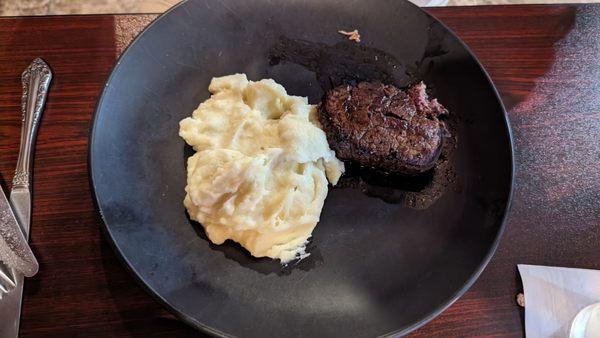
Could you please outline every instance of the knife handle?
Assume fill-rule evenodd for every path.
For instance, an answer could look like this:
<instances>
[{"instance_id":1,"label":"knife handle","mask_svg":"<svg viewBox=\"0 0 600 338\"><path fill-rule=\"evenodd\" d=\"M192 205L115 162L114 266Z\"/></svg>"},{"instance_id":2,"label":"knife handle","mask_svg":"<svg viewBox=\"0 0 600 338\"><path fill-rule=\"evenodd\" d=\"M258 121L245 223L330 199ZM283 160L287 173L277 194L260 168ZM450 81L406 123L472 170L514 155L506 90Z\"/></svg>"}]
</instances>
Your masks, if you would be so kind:
<instances>
[{"instance_id":1,"label":"knife handle","mask_svg":"<svg viewBox=\"0 0 600 338\"><path fill-rule=\"evenodd\" d=\"M23 89L21 106L22 114L22 123L20 149L15 174L13 178L13 188L22 188L29 189L30 182L29 178L31 171L31 161L32 149L35 143L38 126L46 99L52 75L50 67L40 58L36 58L22 74L21 80Z\"/></svg>"}]
</instances>

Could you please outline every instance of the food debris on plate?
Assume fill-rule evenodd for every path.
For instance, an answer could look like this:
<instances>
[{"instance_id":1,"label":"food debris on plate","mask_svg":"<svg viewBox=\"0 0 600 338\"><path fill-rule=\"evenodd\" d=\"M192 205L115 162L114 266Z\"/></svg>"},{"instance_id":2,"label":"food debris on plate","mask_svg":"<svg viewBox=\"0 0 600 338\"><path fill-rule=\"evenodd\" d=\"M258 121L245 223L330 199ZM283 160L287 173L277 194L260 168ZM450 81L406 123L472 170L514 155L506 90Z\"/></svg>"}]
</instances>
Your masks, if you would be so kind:
<instances>
[{"instance_id":1,"label":"food debris on plate","mask_svg":"<svg viewBox=\"0 0 600 338\"><path fill-rule=\"evenodd\" d=\"M354 31L350 31L340 30L337 32L348 37L348 39L356 42L359 43L361 42L361 37L358 30L356 29L352 30Z\"/></svg>"}]
</instances>

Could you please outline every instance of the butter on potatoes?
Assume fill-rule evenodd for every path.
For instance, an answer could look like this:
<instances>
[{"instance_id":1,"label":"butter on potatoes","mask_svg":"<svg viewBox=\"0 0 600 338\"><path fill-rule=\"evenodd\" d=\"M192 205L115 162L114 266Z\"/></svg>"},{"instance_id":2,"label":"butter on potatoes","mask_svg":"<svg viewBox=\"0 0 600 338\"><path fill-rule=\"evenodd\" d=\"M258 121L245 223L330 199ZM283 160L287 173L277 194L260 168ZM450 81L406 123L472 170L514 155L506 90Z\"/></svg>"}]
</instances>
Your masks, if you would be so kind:
<instances>
[{"instance_id":1,"label":"butter on potatoes","mask_svg":"<svg viewBox=\"0 0 600 338\"><path fill-rule=\"evenodd\" d=\"M283 87L270 79L255 82L247 80L245 74L236 74L212 79L209 89L212 95L193 112L192 117L181 120L179 135L197 152L188 159L186 195L184 203L191 218L202 224L209 239L216 244L221 244L228 239L238 242L255 257L269 257L286 262L305 255L305 245L318 221L328 189L328 181L335 185L345 168L329 147L326 137L317 120L315 106L308 104L307 98L288 95Z\"/></svg>"}]
</instances>

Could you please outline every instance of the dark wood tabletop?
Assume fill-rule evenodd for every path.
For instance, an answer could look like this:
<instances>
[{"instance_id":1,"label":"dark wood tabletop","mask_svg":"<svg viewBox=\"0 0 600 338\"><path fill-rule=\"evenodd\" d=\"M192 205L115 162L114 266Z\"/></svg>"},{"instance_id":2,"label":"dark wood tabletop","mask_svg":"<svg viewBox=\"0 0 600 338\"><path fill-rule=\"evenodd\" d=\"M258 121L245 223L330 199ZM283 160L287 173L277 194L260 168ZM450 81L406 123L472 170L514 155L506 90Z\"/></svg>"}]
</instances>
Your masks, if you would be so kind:
<instances>
[{"instance_id":1,"label":"dark wood tabletop","mask_svg":"<svg viewBox=\"0 0 600 338\"><path fill-rule=\"evenodd\" d=\"M515 140L516 182L512 211L498 251L476 284L459 300L440 316L415 332L412 336L523 336L524 312L515 302L515 296L522 288L515 265L522 263L600 269L600 5L570 5L550 6L513 6L461 7L426 9L457 33L475 53L492 77L508 110ZM40 274L26 281L21 328L22 337L55 336L60 337L201 336L164 309L131 277L101 233L101 219L94 205L88 182L87 152L90 121L100 92L124 44L148 22L148 16L86 16L0 18L0 182L5 189L9 188L17 158L20 129L20 74L33 58L41 56L52 66L55 75L39 131L34 166L34 201L31 234L32 247L40 262Z\"/></svg>"}]
</instances>

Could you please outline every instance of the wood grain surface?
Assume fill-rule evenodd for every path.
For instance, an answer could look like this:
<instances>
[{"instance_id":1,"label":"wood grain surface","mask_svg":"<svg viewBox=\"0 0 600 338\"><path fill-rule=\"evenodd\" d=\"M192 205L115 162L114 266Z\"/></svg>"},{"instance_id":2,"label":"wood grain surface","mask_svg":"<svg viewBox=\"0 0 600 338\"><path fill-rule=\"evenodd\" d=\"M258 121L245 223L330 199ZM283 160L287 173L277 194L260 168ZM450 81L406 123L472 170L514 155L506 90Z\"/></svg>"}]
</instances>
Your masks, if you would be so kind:
<instances>
[{"instance_id":1,"label":"wood grain surface","mask_svg":"<svg viewBox=\"0 0 600 338\"><path fill-rule=\"evenodd\" d=\"M493 260L471 290L439 317L415 332L412 336L523 336L523 310L516 305L515 296L522 289L516 268L517 263L553 265L600 269L600 57L600 5L571 5L566 6L506 6L427 9L459 35L475 53L493 78L509 111L516 147L516 184L512 210L504 237ZM40 262L40 274L26 282L21 331L23 337L66 337L201 336L160 307L136 282L112 251L100 230L101 221L90 194L87 170L87 150L90 121L99 93L114 63L119 43L115 37L115 22L129 19L124 16L74 16L70 17L0 18L0 184L9 189L16 162L20 129L20 73L34 57L41 56L52 66L55 76L39 131L34 168L34 200L31 241Z\"/></svg>"}]
</instances>

